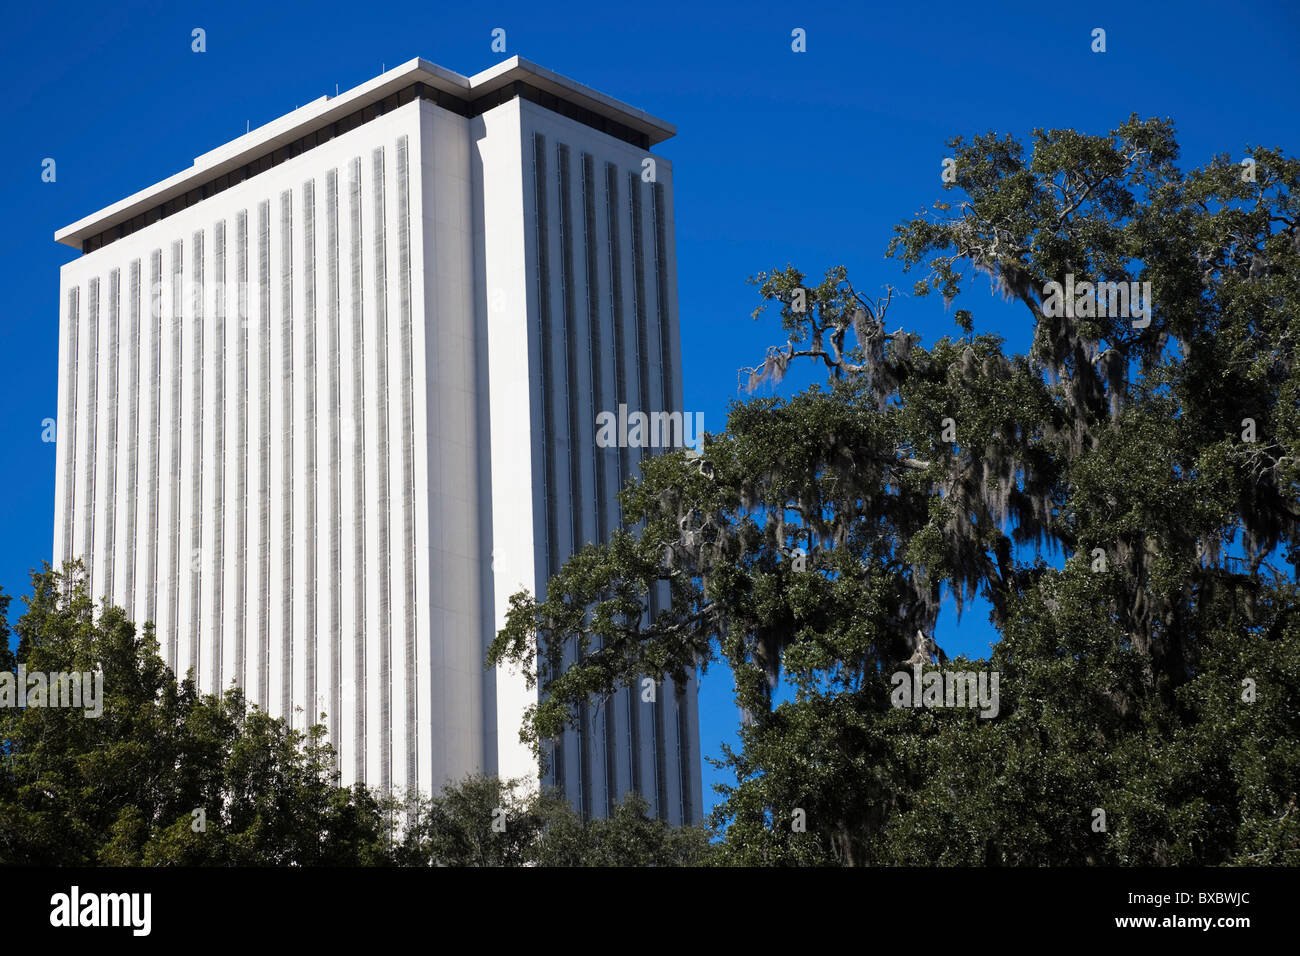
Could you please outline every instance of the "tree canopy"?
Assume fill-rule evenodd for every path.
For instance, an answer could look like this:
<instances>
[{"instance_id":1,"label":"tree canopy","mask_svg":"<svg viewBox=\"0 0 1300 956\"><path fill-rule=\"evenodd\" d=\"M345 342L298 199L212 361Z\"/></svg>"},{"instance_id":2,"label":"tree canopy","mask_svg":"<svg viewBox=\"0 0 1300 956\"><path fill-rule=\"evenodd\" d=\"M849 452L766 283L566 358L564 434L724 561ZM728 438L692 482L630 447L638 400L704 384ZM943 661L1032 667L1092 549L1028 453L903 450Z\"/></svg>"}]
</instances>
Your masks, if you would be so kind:
<instances>
[{"instance_id":1,"label":"tree canopy","mask_svg":"<svg viewBox=\"0 0 1300 956\"><path fill-rule=\"evenodd\" d=\"M0 673L102 672L103 695L97 717L80 708L42 706L0 707L0 865L221 866L367 866L680 865L705 862L711 853L706 832L698 828L675 828L649 816L644 800L631 795L609 820L584 821L557 794L537 791L523 783L476 775L449 785L436 795L383 793L360 784L342 788L323 722L302 733L249 704L237 688L218 695L200 695L189 678L179 682L159 656L151 624L138 630L117 607L94 608L80 564L33 574L34 593L17 627L17 654L9 649L8 596L0 593Z\"/></svg>"},{"instance_id":2,"label":"tree canopy","mask_svg":"<svg viewBox=\"0 0 1300 956\"><path fill-rule=\"evenodd\" d=\"M1183 174L1171 122L1131 118L1107 136L1036 129L1029 151L1010 135L950 141L957 169L951 198L898 227L887 253L921 274L913 296L938 293L949 307L984 280L1022 309L1034 332L1028 354L1007 354L1002 337L979 331L972 308L954 312L963 334L925 346L890 315L902 298L861 294L841 266L813 285L793 266L755 276L764 309L778 310L785 343L770 348L749 382L778 381L795 361L821 363L828 380L795 395L734 402L724 432L707 437L702 459L679 451L649 459L623 493L625 528L574 556L550 582L544 602L521 592L488 656L538 674L542 693L524 733L540 753L586 702L646 675L674 676L724 660L735 674L743 748L724 757L736 776L712 821L725 829L724 859L744 863L1300 863L1300 630L1296 582L1300 569L1300 162L1261 146ZM999 672L1000 714L891 706L891 672L937 660L945 668ZM945 591L962 604L981 594L1000 636L989 661L946 660L939 611ZM1049 289L1150 282L1149 314L1137 316L1093 295L1058 309ZM646 595L666 586L672 601L652 604ZM772 693L783 676L793 690L785 702ZM569 641L579 664L557 666Z\"/></svg>"}]
</instances>

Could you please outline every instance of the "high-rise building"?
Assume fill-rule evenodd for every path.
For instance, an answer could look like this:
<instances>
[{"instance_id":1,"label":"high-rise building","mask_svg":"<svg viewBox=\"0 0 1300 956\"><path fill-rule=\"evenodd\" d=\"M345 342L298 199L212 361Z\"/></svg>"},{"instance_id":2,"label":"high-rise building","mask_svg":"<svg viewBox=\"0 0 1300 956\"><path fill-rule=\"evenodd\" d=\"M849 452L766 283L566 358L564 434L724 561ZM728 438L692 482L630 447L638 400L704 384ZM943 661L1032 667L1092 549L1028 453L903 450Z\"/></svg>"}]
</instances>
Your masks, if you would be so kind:
<instances>
[{"instance_id":1,"label":"high-rise building","mask_svg":"<svg viewBox=\"0 0 1300 956\"><path fill-rule=\"evenodd\" d=\"M343 94L323 97L197 158L191 167L57 232L55 239L84 253L61 270L55 560L84 559L94 593L153 623L166 661L209 693L238 683L254 703L302 728L323 714L346 781L432 792L472 771L536 777L537 765L517 735L530 694L518 672L484 669L483 655L516 590L544 593L549 576L577 546L604 538L620 519L615 492L636 471L644 449L596 446L595 417L603 409L682 410L670 162L649 150L675 131L660 120L516 57L468 79L417 58ZM582 728L558 741L546 778L587 814L602 815L629 790L641 792L664 820L694 822L702 815L695 680L590 704Z\"/></svg>"}]
</instances>

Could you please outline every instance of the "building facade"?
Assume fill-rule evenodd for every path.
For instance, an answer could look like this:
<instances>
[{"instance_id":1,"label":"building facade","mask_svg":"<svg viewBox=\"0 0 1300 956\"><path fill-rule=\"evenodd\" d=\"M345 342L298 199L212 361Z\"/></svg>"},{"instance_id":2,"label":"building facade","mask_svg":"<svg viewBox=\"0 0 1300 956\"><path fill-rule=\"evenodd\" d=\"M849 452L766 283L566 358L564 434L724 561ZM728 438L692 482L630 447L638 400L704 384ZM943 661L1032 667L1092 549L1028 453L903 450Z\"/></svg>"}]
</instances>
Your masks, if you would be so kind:
<instances>
[{"instance_id":1,"label":"building facade","mask_svg":"<svg viewBox=\"0 0 1300 956\"><path fill-rule=\"evenodd\" d=\"M484 670L483 656L516 590L544 594L548 578L578 546L603 539L620 521L616 493L649 449L597 447L595 415L623 404L649 412L682 410L670 162L649 150L674 132L659 120L516 57L468 79L417 58L341 95L324 97L198 158L191 168L55 233L84 254L62 267L54 559L83 559L95 594L154 624L164 659L208 693L237 684L255 704L301 728L320 719L328 727L345 781L430 792L473 771L537 778L538 767L517 733L534 694L511 668ZM601 816L632 789L674 824L701 818L696 681L588 705L576 730L556 742L545 778L586 814Z\"/></svg>"}]
</instances>

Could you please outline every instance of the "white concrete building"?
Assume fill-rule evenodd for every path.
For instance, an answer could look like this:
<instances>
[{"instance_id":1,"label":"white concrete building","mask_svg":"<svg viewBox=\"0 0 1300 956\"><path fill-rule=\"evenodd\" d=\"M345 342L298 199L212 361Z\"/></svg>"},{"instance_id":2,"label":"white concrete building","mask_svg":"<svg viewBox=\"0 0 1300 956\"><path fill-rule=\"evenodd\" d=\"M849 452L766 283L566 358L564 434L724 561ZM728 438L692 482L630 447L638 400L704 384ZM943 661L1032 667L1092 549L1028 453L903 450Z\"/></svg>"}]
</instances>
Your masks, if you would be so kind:
<instances>
[{"instance_id":1,"label":"white concrete building","mask_svg":"<svg viewBox=\"0 0 1300 956\"><path fill-rule=\"evenodd\" d=\"M154 625L166 661L209 693L238 683L254 703L303 727L323 713L346 781L432 792L471 771L537 776L537 767L517 734L530 695L518 673L484 670L483 654L516 590L539 592L574 547L604 537L619 519L616 492L646 450L595 446L595 413L623 404L648 411L682 409L670 162L648 151L675 131L664 122L516 57L468 79L417 58L339 96L326 96L197 158L190 168L59 231L55 238L84 252L61 270L55 560L83 558L95 593ZM641 791L663 819L697 822L702 812L695 680L684 687L660 686L654 704L624 690L610 706L588 707L584 732L564 736L547 777L585 812L601 816L630 789Z\"/></svg>"}]
</instances>

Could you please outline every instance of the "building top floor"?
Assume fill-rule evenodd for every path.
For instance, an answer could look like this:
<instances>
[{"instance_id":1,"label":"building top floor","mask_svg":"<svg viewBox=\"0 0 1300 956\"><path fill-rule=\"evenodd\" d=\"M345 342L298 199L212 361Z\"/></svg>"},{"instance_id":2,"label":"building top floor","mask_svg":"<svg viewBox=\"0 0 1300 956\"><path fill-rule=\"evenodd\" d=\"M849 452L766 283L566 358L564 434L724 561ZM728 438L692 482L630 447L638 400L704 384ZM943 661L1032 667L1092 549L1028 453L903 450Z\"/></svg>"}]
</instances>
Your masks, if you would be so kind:
<instances>
[{"instance_id":1,"label":"building top floor","mask_svg":"<svg viewBox=\"0 0 1300 956\"><path fill-rule=\"evenodd\" d=\"M425 99L462 116L473 117L518 96L646 150L676 134L673 126L648 114L517 56L468 78L417 57L339 95L324 96L196 158L191 167L56 231L55 240L88 253L201 201L414 99Z\"/></svg>"}]
</instances>

